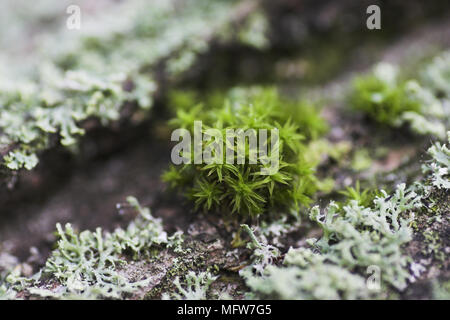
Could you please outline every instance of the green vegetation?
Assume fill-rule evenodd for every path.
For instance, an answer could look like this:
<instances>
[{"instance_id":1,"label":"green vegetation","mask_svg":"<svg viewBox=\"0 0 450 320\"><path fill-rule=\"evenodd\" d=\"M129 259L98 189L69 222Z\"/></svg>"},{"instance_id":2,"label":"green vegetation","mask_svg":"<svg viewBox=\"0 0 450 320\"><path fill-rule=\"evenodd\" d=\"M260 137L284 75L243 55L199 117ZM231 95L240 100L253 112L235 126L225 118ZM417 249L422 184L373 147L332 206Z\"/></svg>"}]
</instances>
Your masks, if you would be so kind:
<instances>
[{"instance_id":1,"label":"green vegetation","mask_svg":"<svg viewBox=\"0 0 450 320\"><path fill-rule=\"evenodd\" d=\"M381 196L381 192L377 190L366 189L361 191L360 183L361 182L357 181L355 187L348 187L344 190L338 192L346 197L345 205L348 205L352 200L356 202L359 206L368 207L372 205L374 200L376 196Z\"/></svg>"},{"instance_id":2,"label":"green vegetation","mask_svg":"<svg viewBox=\"0 0 450 320\"><path fill-rule=\"evenodd\" d=\"M392 125L399 116L408 111L416 112L420 112L420 102L413 98L410 93L406 84L397 82L397 74L398 70L393 66L388 64L380 64L374 70L372 74L364 77L357 77L354 81L354 88L355 92L351 98L351 103L354 108L364 111L372 118L378 122Z\"/></svg>"},{"instance_id":3,"label":"green vegetation","mask_svg":"<svg viewBox=\"0 0 450 320\"><path fill-rule=\"evenodd\" d=\"M208 128L219 129L225 142L227 130L236 130L233 138L240 139L238 130L252 130L257 140L261 140L259 129L279 129L279 144L272 141L273 137L269 137L267 143L279 153L279 170L270 175L261 174L261 169L269 166L262 162L251 164L250 159L254 156L249 149L250 139L245 139L245 157L243 163L239 164L239 145L233 142L225 147L234 151L232 164L225 158L226 152L214 156L223 158L208 164L193 164L193 154L183 156L192 158L191 164L183 164L177 167L173 166L164 174L163 179L174 187L182 188L188 197L194 201L197 207L206 210L231 207L231 212L245 215L256 216L274 208L289 210L293 208L297 210L302 205L308 205L311 201L310 197L317 189L317 179L314 175L313 168L305 159L303 155L308 153L308 147L301 141L320 135L325 126L313 107L303 103L297 103L283 99L273 88L249 91L244 95L240 91L232 91L230 99L226 99L221 105L217 104L205 105L191 102L186 105L186 97L177 96L174 100L183 102L176 106L177 117L170 121L174 128L187 128L194 136L194 120L202 121L202 133L208 135ZM276 156L273 149L267 151L267 159ZM203 153L214 140L210 138L203 149ZM195 106L189 109L185 105Z\"/></svg>"},{"instance_id":4,"label":"green vegetation","mask_svg":"<svg viewBox=\"0 0 450 320\"><path fill-rule=\"evenodd\" d=\"M368 298L369 296L363 278L353 274L344 269L331 264L323 263L324 258L321 255L313 253L310 249L298 248L300 249L290 249L285 256L283 263L284 267L277 267L270 264L265 268L262 277L255 277L248 271L241 273L247 280L247 285L253 290L247 297L253 299L263 298L280 299L337 299L341 298L346 299Z\"/></svg>"},{"instance_id":5,"label":"green vegetation","mask_svg":"<svg viewBox=\"0 0 450 320\"><path fill-rule=\"evenodd\" d=\"M353 87L349 102L352 109L364 112L370 118L380 124L396 127L407 124L411 127L412 131L418 134L426 134L444 138L448 113L443 104L436 95L439 91L439 85L431 83L432 87L423 86L416 80L402 80L397 67L386 63L381 63L374 67L373 71L368 75L356 77L353 83ZM435 72L437 60L440 64L440 67L445 68L445 59L438 59L428 67L428 74Z\"/></svg>"}]
</instances>

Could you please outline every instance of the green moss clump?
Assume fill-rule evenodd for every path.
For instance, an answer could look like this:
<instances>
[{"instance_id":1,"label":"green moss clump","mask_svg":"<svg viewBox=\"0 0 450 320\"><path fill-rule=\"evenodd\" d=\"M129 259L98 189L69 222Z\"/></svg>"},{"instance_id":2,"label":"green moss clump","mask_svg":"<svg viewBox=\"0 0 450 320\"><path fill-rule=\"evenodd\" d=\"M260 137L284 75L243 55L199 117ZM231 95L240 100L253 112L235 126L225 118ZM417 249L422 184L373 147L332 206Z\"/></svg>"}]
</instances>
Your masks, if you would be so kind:
<instances>
[{"instance_id":1,"label":"green moss clump","mask_svg":"<svg viewBox=\"0 0 450 320\"><path fill-rule=\"evenodd\" d=\"M363 112L371 119L380 124L395 127L399 127L405 124L409 126L412 132L421 135L431 135L443 139L445 138L445 133L448 120L448 112L439 98L440 90L443 90L441 85L424 81L429 78L418 80L402 80L397 67L386 63L380 63L374 67L373 71L369 74L364 76L359 76L355 78L349 100L350 107L354 110ZM436 66L432 64L426 69L428 74L435 73ZM450 60L439 60L441 68Z\"/></svg>"},{"instance_id":2,"label":"green moss clump","mask_svg":"<svg viewBox=\"0 0 450 320\"><path fill-rule=\"evenodd\" d=\"M195 162L173 166L163 175L163 179L173 187L181 189L198 207L205 210L231 208L231 212L246 216L256 216L274 208L295 209L310 203L310 197L317 189L317 182L312 165L306 161L304 155L307 151L307 147L304 143L305 139L319 136L326 126L313 107L303 103L296 104L280 97L276 90L268 88L248 91L236 90L232 91L229 98L219 104L217 96L209 98L210 103L206 105L194 102L191 95L177 95L174 100L181 103L175 107L177 116L169 122L175 128L186 128L193 135L194 121L201 120L203 125L201 129L204 135L210 127L218 129L222 135L222 141L226 141L226 132L231 129L254 130L258 142L260 138L259 129L268 129L268 145L272 144L270 130L279 129L279 141L271 147L279 149L279 166L277 171L270 175L263 175L260 170L268 167L259 160L254 164L250 164L249 140L245 139L245 158L243 164L237 164L238 153L237 146L227 144L222 153L222 163L215 162L208 164L192 164ZM233 163L225 161L226 147L234 150ZM286 116L291 113L286 108L295 109L294 118ZM274 150L270 149L267 156L275 155Z\"/></svg>"},{"instance_id":3,"label":"green moss clump","mask_svg":"<svg viewBox=\"0 0 450 320\"><path fill-rule=\"evenodd\" d=\"M393 66L385 64L380 64L375 69L373 73L365 76L360 76L355 79L353 84L354 88L350 101L353 108L365 112L371 118L380 123L384 124L393 125L395 120L403 113L409 111L419 112L421 106L417 100L412 99L404 83L397 83L397 71Z\"/></svg>"},{"instance_id":4,"label":"green moss clump","mask_svg":"<svg viewBox=\"0 0 450 320\"><path fill-rule=\"evenodd\" d=\"M338 192L346 197L346 199L343 204L346 205L350 204L351 201L355 201L358 205L366 207L370 207L375 199L376 196L381 196L381 192L379 190L367 189L361 190L359 179L356 183L355 187L348 187L344 190Z\"/></svg>"}]
</instances>

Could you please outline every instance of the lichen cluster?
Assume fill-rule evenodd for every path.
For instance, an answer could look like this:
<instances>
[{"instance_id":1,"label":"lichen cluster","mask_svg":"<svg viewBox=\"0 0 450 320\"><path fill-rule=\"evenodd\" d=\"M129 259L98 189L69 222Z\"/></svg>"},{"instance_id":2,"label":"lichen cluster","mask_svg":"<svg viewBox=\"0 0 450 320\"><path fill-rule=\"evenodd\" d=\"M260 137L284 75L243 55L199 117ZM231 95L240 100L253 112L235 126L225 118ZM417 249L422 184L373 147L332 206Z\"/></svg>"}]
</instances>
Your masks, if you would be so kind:
<instances>
[{"instance_id":1,"label":"lichen cluster","mask_svg":"<svg viewBox=\"0 0 450 320\"><path fill-rule=\"evenodd\" d=\"M407 124L413 132L423 135L431 135L444 139L449 116L447 88L444 84L448 82L448 71L449 65L448 53L443 53L442 56L438 56L428 65L424 68L424 72L415 79L404 80L398 67L387 63L381 63L375 66L370 74L356 77L353 83L353 87L349 100L349 104L352 109L364 112L369 117L380 124L397 127Z\"/></svg>"},{"instance_id":2,"label":"lichen cluster","mask_svg":"<svg viewBox=\"0 0 450 320\"><path fill-rule=\"evenodd\" d=\"M252 230L245 228L251 234L253 254L253 264L240 272L251 290L249 298L304 299L345 299L386 298L386 287L392 287L400 291L404 290L409 282L414 280L414 269L418 268L402 250L403 246L412 240L413 230L411 226L415 216L425 210L433 211L432 207L424 208L432 188L443 188L449 192L448 184L443 185L435 181L441 181L444 173L444 181L448 183L448 170L449 153L435 153L446 148L437 142L429 150L429 154L432 158L424 168L424 172L429 174L426 180L406 188L404 184L399 185L393 194L389 196L382 190L370 205L363 205L357 200L349 200L345 206L332 202L322 211L317 205L310 211L309 218L320 226L323 234L319 240L312 238L306 241L310 247L290 248L283 258L281 266L274 262L276 257L281 258L280 252L274 247L257 239ZM369 287L367 272L376 272L380 275L378 287Z\"/></svg>"},{"instance_id":3,"label":"lichen cluster","mask_svg":"<svg viewBox=\"0 0 450 320\"><path fill-rule=\"evenodd\" d=\"M122 298L125 293L131 293L147 285L150 280L143 275L139 281L133 281L127 278L120 270L131 260L151 256L151 249L171 248L176 252L182 244L182 236L178 232L169 237L163 229L161 220L153 217L148 208L142 208L134 197L128 197L128 205L137 212L139 216L124 229L118 228L111 233L103 232L99 227L93 232L88 230L78 233L68 223L64 228L57 223L57 234L59 239L56 248L46 262L44 267L36 274L29 278L21 276L19 268L4 277L2 298L15 297L16 292L25 290L30 294L35 296L67 299ZM50 278L51 282L46 285L42 285L44 280Z\"/></svg>"},{"instance_id":4,"label":"lichen cluster","mask_svg":"<svg viewBox=\"0 0 450 320\"><path fill-rule=\"evenodd\" d=\"M199 56L207 51L213 38L224 42L237 40L248 45L264 46L264 21L257 10L248 15L248 20L233 28L232 12L235 1L219 1L211 2L192 0L177 4L173 1L149 1L134 0L118 5L94 18L83 20L83 28L76 32L63 31L51 38L42 38L26 71L18 71L7 62L11 57L0 58L0 67L4 75L0 80L0 149L4 157L3 161L9 169L16 170L21 168L32 169L38 162L37 153L54 145L53 136L58 136L62 145L73 148L79 136L84 134L83 122L88 119L97 119L103 125L118 120L124 107L131 104L144 111L140 118L146 117L153 102L153 98L159 87L155 73L163 73L168 80L174 80L191 67ZM120 14L121 20L115 19Z\"/></svg>"},{"instance_id":5,"label":"lichen cluster","mask_svg":"<svg viewBox=\"0 0 450 320\"><path fill-rule=\"evenodd\" d=\"M440 145L439 141L429 148L428 152L432 157L434 159L424 166L424 171L432 173L432 182L433 186L439 189L450 189L450 181L449 177L450 173L450 151L448 147L444 144ZM447 132L449 145L450 145L450 132Z\"/></svg>"}]
</instances>

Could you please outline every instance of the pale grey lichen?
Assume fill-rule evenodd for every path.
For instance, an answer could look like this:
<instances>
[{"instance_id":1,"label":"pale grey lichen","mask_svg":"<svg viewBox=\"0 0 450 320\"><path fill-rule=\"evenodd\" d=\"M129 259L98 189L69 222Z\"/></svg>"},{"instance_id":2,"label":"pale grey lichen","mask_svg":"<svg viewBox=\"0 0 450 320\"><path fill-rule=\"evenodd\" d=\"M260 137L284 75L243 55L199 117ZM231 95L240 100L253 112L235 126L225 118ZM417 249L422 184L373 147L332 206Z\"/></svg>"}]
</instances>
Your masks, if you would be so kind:
<instances>
[{"instance_id":1,"label":"pale grey lichen","mask_svg":"<svg viewBox=\"0 0 450 320\"><path fill-rule=\"evenodd\" d=\"M405 184L401 184L390 198L382 189L382 196L375 198L373 207L362 207L356 201L352 201L347 205L342 207L335 203L330 204L324 213L320 213L320 208L314 207L311 211L310 216L312 220L317 222L324 232L321 239L317 241L313 240L309 242L325 255L326 259L350 270L375 265L380 268L384 281L402 291L406 286L406 281L409 275L407 270L408 258L401 252L401 246L411 240L412 231L409 225L413 218L413 212L422 207L421 197L412 190L406 189Z\"/></svg>"},{"instance_id":2,"label":"pale grey lichen","mask_svg":"<svg viewBox=\"0 0 450 320\"><path fill-rule=\"evenodd\" d=\"M249 295L250 298L265 297L288 299L350 299L376 297L376 294L369 289L362 274L368 267L375 266L380 270L382 283L400 290L405 289L410 274L408 268L409 258L403 254L401 247L412 239L412 231L409 225L413 218L413 212L422 207L421 197L411 189L406 189L405 185L401 183L391 197L381 190L382 196L375 198L372 206L368 207L361 206L355 199L343 206L333 202L322 212L317 205L310 211L310 219L318 224L324 233L319 240L309 238L308 242L317 252L304 248L290 249L284 258L282 267L269 262L261 265L261 261L268 261L272 256L260 248L265 247L252 237L253 248L258 249L260 254L256 255L254 265L243 270L241 274L252 291ZM268 257L264 259L259 256Z\"/></svg>"},{"instance_id":3,"label":"pale grey lichen","mask_svg":"<svg viewBox=\"0 0 450 320\"><path fill-rule=\"evenodd\" d=\"M433 186L439 189L450 189L450 150L445 144L441 144L437 142L429 148L428 151L429 155L433 158L427 164L423 165L423 169L425 173L431 173L431 181ZM450 131L447 133L449 146L450 144Z\"/></svg>"},{"instance_id":4,"label":"pale grey lichen","mask_svg":"<svg viewBox=\"0 0 450 320\"><path fill-rule=\"evenodd\" d=\"M176 248L181 245L182 239L179 234L174 237L168 237L162 226L161 220L153 217L147 208L142 208L134 197L127 197L128 202L140 215L124 229L118 228L113 233L103 232L99 227L93 232L87 230L77 234L69 223L64 228L57 223L57 234L59 238L56 249L51 254L42 270L29 279L16 272L12 272L7 276L6 281L13 290L25 290L31 294L46 297L63 299L72 298L92 299L101 298L121 298L126 293L131 293L148 284L150 279L146 278L136 281L131 281L119 270L127 264L126 255L130 255L135 259L150 254L150 249L165 246L170 246Z\"/></svg>"},{"instance_id":5,"label":"pale grey lichen","mask_svg":"<svg viewBox=\"0 0 450 320\"><path fill-rule=\"evenodd\" d=\"M7 252L0 252L0 300L14 299L17 295L17 291L9 285L7 281L7 277L12 273L17 272L19 265L19 261L16 257L12 255Z\"/></svg>"},{"instance_id":6,"label":"pale grey lichen","mask_svg":"<svg viewBox=\"0 0 450 320\"><path fill-rule=\"evenodd\" d=\"M296 231L301 224L301 220L300 217L294 217L297 219L293 219L293 217L282 216L276 219L272 219L272 221L261 221L259 227L258 225L258 230L262 236L269 239L273 245L281 247L282 245L282 239L290 232Z\"/></svg>"},{"instance_id":7,"label":"pale grey lichen","mask_svg":"<svg viewBox=\"0 0 450 320\"><path fill-rule=\"evenodd\" d=\"M279 249L272 245L268 244L266 239L264 235L260 235L259 240L255 235L252 229L248 225L244 224L240 226L246 231L250 238L250 240L247 244L247 248L252 250L252 256L253 262L251 266L252 271L256 272L258 274L263 274L265 268L269 265L273 263L274 259L275 259L281 255Z\"/></svg>"},{"instance_id":8,"label":"pale grey lichen","mask_svg":"<svg viewBox=\"0 0 450 320\"><path fill-rule=\"evenodd\" d=\"M207 271L205 272L201 272L197 274L193 271L189 271L184 277L184 281L180 282L180 277L177 276L173 282L177 290L170 293L163 293L162 298L164 300L168 300L172 299L179 300L207 300L207 293L210 286L217 278Z\"/></svg>"},{"instance_id":9,"label":"pale grey lichen","mask_svg":"<svg viewBox=\"0 0 450 320\"><path fill-rule=\"evenodd\" d=\"M369 297L370 293L366 286L364 278L358 275L353 274L344 268L333 264L324 262L325 257L312 251L313 250L303 248L293 249L291 248L286 255L283 262L283 267L278 267L271 265L266 267L262 276L256 277L252 275L250 269L243 270L241 274L246 280L247 285L253 290L246 296L251 299L260 298L293 299L350 299L365 298Z\"/></svg>"},{"instance_id":10,"label":"pale grey lichen","mask_svg":"<svg viewBox=\"0 0 450 320\"><path fill-rule=\"evenodd\" d=\"M450 99L450 51L447 51L435 57L431 63L424 70L421 75L423 80L428 86L434 90L439 94L444 96L448 99Z\"/></svg>"},{"instance_id":11,"label":"pale grey lichen","mask_svg":"<svg viewBox=\"0 0 450 320\"><path fill-rule=\"evenodd\" d=\"M197 0L171 1L160 0L154 1L133 0L120 3L103 10L92 17L84 15L82 28L76 32L69 32L64 29L50 37L42 36L31 56L24 62L10 63L10 56L0 57L0 69L5 78L0 79L0 150L6 150L4 162L9 169L16 170L21 168L32 169L37 163L37 153L49 148L51 135L57 135L61 144L73 149L78 137L84 134L83 121L95 117L104 125L119 119L123 107L128 102L136 103L140 109L148 110L153 102L153 97L158 88L155 71L158 64L162 63L163 71L170 79L174 79L193 66L199 55L207 51L211 40L216 36L221 40L223 31L231 35L226 38L237 41L232 35L240 30L232 28L235 1L201 1ZM262 17L249 20L251 30L258 31L252 35L254 45L262 45L259 36ZM0 42L9 35L0 33ZM26 37L26 29L18 33ZM17 20L22 17L17 12Z\"/></svg>"}]
</instances>

